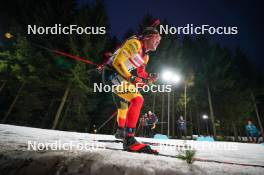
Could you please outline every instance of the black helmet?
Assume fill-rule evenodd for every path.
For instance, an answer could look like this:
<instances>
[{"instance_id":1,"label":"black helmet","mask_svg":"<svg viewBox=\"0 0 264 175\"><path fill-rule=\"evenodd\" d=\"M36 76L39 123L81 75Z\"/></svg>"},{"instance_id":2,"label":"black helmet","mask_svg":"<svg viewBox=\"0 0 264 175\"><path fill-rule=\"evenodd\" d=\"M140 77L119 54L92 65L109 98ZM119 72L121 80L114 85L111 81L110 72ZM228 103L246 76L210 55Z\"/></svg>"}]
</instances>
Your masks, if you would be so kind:
<instances>
[{"instance_id":1,"label":"black helmet","mask_svg":"<svg viewBox=\"0 0 264 175\"><path fill-rule=\"evenodd\" d=\"M156 19L156 20L152 22L152 24L148 27L147 27L143 30L142 35L143 37L148 35L155 34L159 34L158 30L155 28L160 24L160 20L158 19Z\"/></svg>"},{"instance_id":2,"label":"black helmet","mask_svg":"<svg viewBox=\"0 0 264 175\"><path fill-rule=\"evenodd\" d=\"M147 27L147 29L146 27L142 33L143 38L144 37L148 35L155 34L159 34L158 30L154 27Z\"/></svg>"}]
</instances>

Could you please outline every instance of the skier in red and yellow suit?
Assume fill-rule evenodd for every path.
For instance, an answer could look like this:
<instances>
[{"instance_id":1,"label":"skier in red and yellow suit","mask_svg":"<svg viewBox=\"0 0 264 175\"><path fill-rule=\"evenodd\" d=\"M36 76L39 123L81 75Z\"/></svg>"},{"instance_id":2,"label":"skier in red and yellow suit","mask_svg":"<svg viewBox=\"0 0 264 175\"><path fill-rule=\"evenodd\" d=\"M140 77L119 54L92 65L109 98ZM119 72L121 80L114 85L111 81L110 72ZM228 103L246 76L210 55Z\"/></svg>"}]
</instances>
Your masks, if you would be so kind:
<instances>
[{"instance_id":1,"label":"skier in red and yellow suit","mask_svg":"<svg viewBox=\"0 0 264 175\"><path fill-rule=\"evenodd\" d=\"M125 42L114 54L108 63L109 67L113 70L109 77L113 85L117 85L114 90L115 94L119 97L120 101L120 105L118 109L118 113L117 117L118 123L118 129L116 135L117 138L124 138L124 149L131 151L153 153L155 153L155 151L151 149L149 145L137 142L134 137L135 131L136 126L140 112L144 100L142 96L137 89L135 84L140 85L147 83L156 81L157 76L151 76L144 70L149 60L148 51L155 51L160 42L161 38L158 31L152 27L148 27L143 31L142 36L138 37L132 37L125 41ZM130 71L137 69L137 76L132 75Z\"/></svg>"}]
</instances>

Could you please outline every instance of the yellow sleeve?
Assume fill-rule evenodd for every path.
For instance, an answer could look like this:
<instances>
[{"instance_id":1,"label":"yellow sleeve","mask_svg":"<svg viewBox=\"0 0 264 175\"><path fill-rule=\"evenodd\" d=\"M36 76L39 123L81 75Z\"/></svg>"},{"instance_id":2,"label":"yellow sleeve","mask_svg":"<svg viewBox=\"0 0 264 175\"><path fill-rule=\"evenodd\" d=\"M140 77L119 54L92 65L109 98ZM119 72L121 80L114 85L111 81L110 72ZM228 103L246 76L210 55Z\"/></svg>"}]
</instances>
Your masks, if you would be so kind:
<instances>
[{"instance_id":1,"label":"yellow sleeve","mask_svg":"<svg viewBox=\"0 0 264 175\"><path fill-rule=\"evenodd\" d=\"M137 54L140 52L141 48L141 44L139 40L134 38L132 39L127 40L119 50L116 56L113 61L113 67L117 70L119 74L125 78L129 79L131 77L131 73L128 70L128 69L125 64L126 60L132 56L133 54Z\"/></svg>"}]
</instances>

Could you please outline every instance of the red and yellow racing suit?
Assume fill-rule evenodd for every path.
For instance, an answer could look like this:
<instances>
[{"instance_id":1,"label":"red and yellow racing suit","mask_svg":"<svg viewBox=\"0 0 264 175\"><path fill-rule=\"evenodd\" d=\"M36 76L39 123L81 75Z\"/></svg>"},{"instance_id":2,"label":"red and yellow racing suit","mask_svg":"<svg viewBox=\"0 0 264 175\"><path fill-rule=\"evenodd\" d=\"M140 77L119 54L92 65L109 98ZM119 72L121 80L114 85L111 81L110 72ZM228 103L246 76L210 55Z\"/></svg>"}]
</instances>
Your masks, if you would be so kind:
<instances>
[{"instance_id":1,"label":"red and yellow racing suit","mask_svg":"<svg viewBox=\"0 0 264 175\"><path fill-rule=\"evenodd\" d=\"M131 75L132 77L131 71L137 69L137 76L144 79L148 78L148 74L145 70L146 65L148 62L149 58L148 54L145 53L144 48L142 41L136 37L129 38L131 39L126 40L124 44L116 51L112 57L111 66L116 70L117 74L112 80L112 84L119 85L115 89L115 94L124 100L120 102L120 108L118 109L118 113L117 118L119 127L123 127L126 125L127 128L135 128L142 105L144 100L142 96L138 90L137 92L136 86L130 82ZM127 102L130 102L129 108Z\"/></svg>"}]
</instances>

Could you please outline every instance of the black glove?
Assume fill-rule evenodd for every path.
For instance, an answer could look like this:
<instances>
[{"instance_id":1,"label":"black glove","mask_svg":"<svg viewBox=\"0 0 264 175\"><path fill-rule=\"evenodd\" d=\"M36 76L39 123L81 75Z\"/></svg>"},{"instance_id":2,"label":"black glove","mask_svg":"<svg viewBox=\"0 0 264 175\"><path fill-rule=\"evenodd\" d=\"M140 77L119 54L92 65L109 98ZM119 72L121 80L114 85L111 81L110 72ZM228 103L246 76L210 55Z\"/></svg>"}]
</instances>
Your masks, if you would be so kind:
<instances>
[{"instance_id":1,"label":"black glove","mask_svg":"<svg viewBox=\"0 0 264 175\"><path fill-rule=\"evenodd\" d=\"M148 79L149 82L152 83L156 82L159 77L159 74L157 73L150 73L147 79Z\"/></svg>"}]
</instances>

